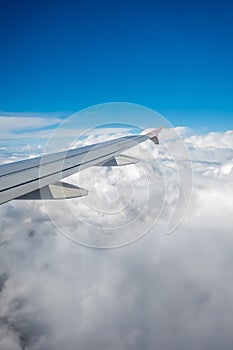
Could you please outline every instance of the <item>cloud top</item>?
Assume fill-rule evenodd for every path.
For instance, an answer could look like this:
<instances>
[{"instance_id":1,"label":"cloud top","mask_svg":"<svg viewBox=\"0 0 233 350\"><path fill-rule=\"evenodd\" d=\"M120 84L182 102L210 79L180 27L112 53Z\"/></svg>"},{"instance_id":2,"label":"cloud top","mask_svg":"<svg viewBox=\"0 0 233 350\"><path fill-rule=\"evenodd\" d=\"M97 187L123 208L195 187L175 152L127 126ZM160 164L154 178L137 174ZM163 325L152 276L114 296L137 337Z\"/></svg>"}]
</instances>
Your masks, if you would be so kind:
<instances>
[{"instance_id":1,"label":"cloud top","mask_svg":"<svg viewBox=\"0 0 233 350\"><path fill-rule=\"evenodd\" d=\"M172 236L164 235L167 220L176 202L179 189L174 160L169 150L178 147L172 130L161 131L161 147L157 148L149 142L140 145L126 153L141 158L141 166L146 172L151 195L149 204L135 223L127 226L110 239L116 240L126 236L133 237L136 230L141 230L157 216L162 197L165 205L164 213L158 222L143 239L123 249L107 251L90 250L76 245L63 237L49 219L42 202L11 202L0 207L1 222L0 247L0 350L14 350L93 349L162 349L169 350L192 349L231 349L233 340L232 331L233 314L232 283L232 262L233 239L232 232L233 154L232 131L202 135L191 134L189 129L179 128L192 161L193 179L193 192L190 206L182 223ZM110 223L116 226L123 222L131 220L144 204L143 200L147 184L144 180L144 174L135 165L119 169L90 169L67 180L94 191L88 201L71 200L69 212L62 202L54 202L50 209L61 227L83 239L108 242L110 230L101 231L101 227ZM105 215L93 210L93 206L104 205L110 210L126 202L133 187L134 201L117 215ZM175 161L183 168L188 160L181 157ZM90 223L96 223L94 229ZM32 150L28 149L27 156Z\"/></svg>"}]
</instances>

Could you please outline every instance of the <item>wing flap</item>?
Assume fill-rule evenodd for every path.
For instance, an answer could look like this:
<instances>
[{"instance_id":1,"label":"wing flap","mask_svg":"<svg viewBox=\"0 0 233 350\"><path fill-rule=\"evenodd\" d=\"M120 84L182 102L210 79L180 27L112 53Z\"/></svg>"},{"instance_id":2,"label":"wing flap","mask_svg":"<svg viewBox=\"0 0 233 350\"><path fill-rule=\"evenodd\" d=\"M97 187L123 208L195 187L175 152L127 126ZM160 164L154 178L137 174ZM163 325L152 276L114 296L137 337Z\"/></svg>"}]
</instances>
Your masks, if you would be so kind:
<instances>
[{"instance_id":1,"label":"wing flap","mask_svg":"<svg viewBox=\"0 0 233 350\"><path fill-rule=\"evenodd\" d=\"M97 164L97 166L123 166L135 164L139 162L139 160L133 157L128 156L120 154L120 155L113 157L113 158L101 163Z\"/></svg>"},{"instance_id":2,"label":"wing flap","mask_svg":"<svg viewBox=\"0 0 233 350\"><path fill-rule=\"evenodd\" d=\"M42 200L40 199L52 200L67 199L80 197L88 195L88 191L87 190L77 186L70 184L62 182L56 182L56 183L45 186L39 189L37 189L29 193L23 195L16 198L18 200Z\"/></svg>"}]
</instances>

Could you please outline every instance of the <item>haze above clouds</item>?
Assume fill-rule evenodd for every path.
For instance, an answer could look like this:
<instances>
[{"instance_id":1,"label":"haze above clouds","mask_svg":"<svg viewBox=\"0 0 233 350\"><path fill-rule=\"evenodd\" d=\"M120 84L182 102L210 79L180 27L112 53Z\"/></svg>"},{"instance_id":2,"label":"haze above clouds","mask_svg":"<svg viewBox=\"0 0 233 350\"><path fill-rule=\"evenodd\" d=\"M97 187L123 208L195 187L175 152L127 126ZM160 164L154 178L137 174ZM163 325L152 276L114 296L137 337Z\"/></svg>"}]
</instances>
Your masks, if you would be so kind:
<instances>
[{"instance_id":1,"label":"haze above clouds","mask_svg":"<svg viewBox=\"0 0 233 350\"><path fill-rule=\"evenodd\" d=\"M126 153L142 159L141 166L133 165L118 169L93 168L72 177L68 180L90 190L90 197L75 199L65 203L61 202L48 203L46 210L42 202L14 201L1 206L0 263L0 350L9 350L102 349L159 349L163 350L200 349L232 349L233 297L232 269L233 265L233 201L233 131L195 135L187 128L175 128L176 133L181 135L192 159L193 181L192 199L186 216L176 231L169 235L165 234L166 223L174 208L180 185L175 172L175 166L185 164L189 159L177 159L175 164L167 148L174 149L177 141L173 136L172 130L164 130L161 134L162 145L158 148L149 142L140 145ZM110 236L113 243L133 238L158 218L162 203L165 207L164 213L148 234L133 244L120 249L110 250L96 250L85 248L73 243L60 234L47 215L47 210L60 228L84 242L107 243ZM23 149L23 156L41 153L37 145ZM145 210L147 184L144 169L150 186L150 198ZM109 215L105 210L116 209L119 204L120 215ZM133 194L133 201L122 209L127 202L128 194ZM86 142L103 139L92 135ZM109 225L116 228L113 234L108 230ZM103 214L98 215L96 209L103 209ZM2 162L6 160L7 155L2 154ZM100 228L105 225L107 230L102 232ZM22 156L19 150L15 158ZM117 231L123 224L127 225ZM122 177L126 183L121 183ZM100 199L102 204L98 207Z\"/></svg>"}]
</instances>

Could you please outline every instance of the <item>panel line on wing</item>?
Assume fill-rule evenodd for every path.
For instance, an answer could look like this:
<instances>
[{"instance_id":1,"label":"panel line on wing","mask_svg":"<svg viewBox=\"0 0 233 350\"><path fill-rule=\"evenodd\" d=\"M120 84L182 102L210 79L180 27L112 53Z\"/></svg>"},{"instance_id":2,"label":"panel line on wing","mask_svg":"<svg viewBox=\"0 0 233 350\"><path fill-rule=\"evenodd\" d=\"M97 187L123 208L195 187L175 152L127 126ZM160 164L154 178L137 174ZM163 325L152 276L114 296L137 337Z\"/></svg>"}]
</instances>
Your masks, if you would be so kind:
<instances>
[{"instance_id":1,"label":"panel line on wing","mask_svg":"<svg viewBox=\"0 0 233 350\"><path fill-rule=\"evenodd\" d=\"M63 158L59 158L52 161L39 163L30 167L24 168L7 173L0 175L0 178L3 178L5 176L9 176L9 175L21 172L42 166L47 165L57 162L63 159L66 160L68 160L76 156L82 155L87 153L87 149L83 152L77 153L71 156L68 156ZM88 153L91 152L92 152L98 149L105 148L107 143L111 144L112 145L119 143L124 143L126 140L125 141L126 137L128 141L129 138L134 139L139 138L143 137L140 135L139 137L137 136L131 135L133 136L127 136L123 138L119 141L119 139L108 141L106 141L106 143L100 147L98 147L98 144L87 146L82 147L81 149L85 148L90 148L88 147L92 146L92 149L88 150ZM44 157L50 156L51 155L47 155L38 158L30 159L33 160L37 159L40 160ZM10 164L6 164L6 166L10 166L12 164L16 164L14 163L8 163ZM77 151L75 150L70 150L66 152L66 154L70 152L71 151ZM64 153L64 150L63 152L60 153ZM116 142L113 141L118 141ZM22 161L18 162L19 163Z\"/></svg>"},{"instance_id":2,"label":"panel line on wing","mask_svg":"<svg viewBox=\"0 0 233 350\"><path fill-rule=\"evenodd\" d=\"M80 167L82 165L87 164L94 161L93 160L103 159L101 158L106 157L107 157L115 154L124 150L125 150L125 147L121 149L120 150L109 153L103 156L101 156L83 163L77 164L71 167L57 171L41 177L33 179L29 181L24 182L13 186L11 186L2 190L0 190L1 193L3 193L8 190L19 187L20 186L28 184L38 180L43 179L49 176L57 174L62 173L69 170Z\"/></svg>"}]
</instances>

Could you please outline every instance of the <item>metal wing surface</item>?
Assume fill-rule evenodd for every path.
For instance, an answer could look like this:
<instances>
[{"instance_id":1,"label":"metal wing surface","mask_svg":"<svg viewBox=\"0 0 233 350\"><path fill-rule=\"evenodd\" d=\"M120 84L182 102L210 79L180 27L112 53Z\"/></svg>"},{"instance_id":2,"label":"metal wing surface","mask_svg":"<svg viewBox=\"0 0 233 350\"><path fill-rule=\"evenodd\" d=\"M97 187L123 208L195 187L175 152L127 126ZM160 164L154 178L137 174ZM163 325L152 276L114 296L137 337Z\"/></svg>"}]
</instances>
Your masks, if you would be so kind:
<instances>
[{"instance_id":1,"label":"metal wing surface","mask_svg":"<svg viewBox=\"0 0 233 350\"><path fill-rule=\"evenodd\" d=\"M0 205L14 199L52 199L71 198L86 195L87 191L79 187L63 183L60 180L80 171L92 166L98 165L124 165L124 159L126 164L130 164L130 157L122 156L123 162L120 164L117 158L120 154L136 145L149 139L158 144L158 134L161 129L160 127L145 135L137 135L127 136L116 139L66 151L50 154L35 158L2 165L0 165Z\"/></svg>"}]
</instances>

